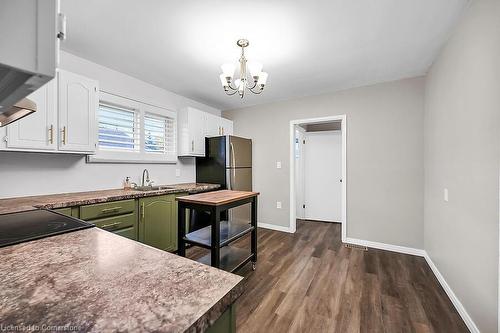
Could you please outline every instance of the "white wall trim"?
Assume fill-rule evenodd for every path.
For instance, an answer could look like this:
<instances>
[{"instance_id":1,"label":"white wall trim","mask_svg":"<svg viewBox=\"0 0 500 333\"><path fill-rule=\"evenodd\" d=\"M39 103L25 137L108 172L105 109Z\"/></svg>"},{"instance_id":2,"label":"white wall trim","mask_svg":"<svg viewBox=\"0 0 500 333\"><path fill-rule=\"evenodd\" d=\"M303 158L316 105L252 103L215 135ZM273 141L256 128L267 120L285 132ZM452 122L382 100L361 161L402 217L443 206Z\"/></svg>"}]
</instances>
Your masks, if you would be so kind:
<instances>
[{"instance_id":1,"label":"white wall trim","mask_svg":"<svg viewBox=\"0 0 500 333\"><path fill-rule=\"evenodd\" d=\"M287 226L280 226L272 224L258 222L258 227L282 232L293 233L295 232L295 230L293 231Z\"/></svg>"},{"instance_id":2,"label":"white wall trim","mask_svg":"<svg viewBox=\"0 0 500 333\"><path fill-rule=\"evenodd\" d=\"M347 235L347 139L347 116L345 115L340 115L324 117L293 120L290 121L290 150L289 154L290 160L290 206L290 213L289 232L295 233L296 229L296 222L295 177L295 166L294 139L295 125L313 123L321 123L335 121L341 121L342 145L342 219L341 223L342 225L341 236L342 242L345 242Z\"/></svg>"},{"instance_id":3,"label":"white wall trim","mask_svg":"<svg viewBox=\"0 0 500 333\"><path fill-rule=\"evenodd\" d=\"M471 333L480 333L478 328L456 295L446 281L426 251L424 251L424 257L434 274L445 291L449 298L464 321Z\"/></svg>"},{"instance_id":4,"label":"white wall trim","mask_svg":"<svg viewBox=\"0 0 500 333\"><path fill-rule=\"evenodd\" d=\"M372 248L389 251L406 254L424 257L425 255L425 251L421 249L406 247L402 246L383 243L364 240L349 237L343 242L357 245L366 246Z\"/></svg>"}]
</instances>

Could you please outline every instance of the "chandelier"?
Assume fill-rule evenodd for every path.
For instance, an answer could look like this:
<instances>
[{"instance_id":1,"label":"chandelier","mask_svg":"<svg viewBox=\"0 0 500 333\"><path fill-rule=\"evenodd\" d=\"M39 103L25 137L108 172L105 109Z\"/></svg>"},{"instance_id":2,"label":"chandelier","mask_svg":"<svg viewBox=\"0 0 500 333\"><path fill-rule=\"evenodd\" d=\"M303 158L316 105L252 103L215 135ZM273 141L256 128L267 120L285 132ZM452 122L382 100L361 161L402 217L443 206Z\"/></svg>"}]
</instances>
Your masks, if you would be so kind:
<instances>
[{"instance_id":1,"label":"chandelier","mask_svg":"<svg viewBox=\"0 0 500 333\"><path fill-rule=\"evenodd\" d=\"M223 64L221 67L223 73L220 76L221 83L226 94L230 96L238 93L241 99L243 98L247 89L254 94L260 94L263 90L266 84L268 75L266 72L262 72L263 65L261 63L253 62L247 62L244 52L245 52L245 47L249 47L249 41L245 39L238 39L237 44L241 49L241 56L239 60L239 78L233 80L235 73L236 65L232 63Z\"/></svg>"}]
</instances>

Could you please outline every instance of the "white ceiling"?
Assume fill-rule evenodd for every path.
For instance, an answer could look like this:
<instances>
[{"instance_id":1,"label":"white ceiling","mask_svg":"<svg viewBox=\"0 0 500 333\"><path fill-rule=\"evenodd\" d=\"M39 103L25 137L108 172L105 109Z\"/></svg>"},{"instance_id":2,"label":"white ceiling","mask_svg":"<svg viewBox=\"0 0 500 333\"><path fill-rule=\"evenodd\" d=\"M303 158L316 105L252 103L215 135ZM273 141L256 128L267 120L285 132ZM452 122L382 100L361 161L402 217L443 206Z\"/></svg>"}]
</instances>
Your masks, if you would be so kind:
<instances>
[{"instance_id":1,"label":"white ceiling","mask_svg":"<svg viewBox=\"0 0 500 333\"><path fill-rule=\"evenodd\" d=\"M69 52L193 99L224 110L342 89L425 74L467 3L467 0L278 0L183 0L62 0L61 8L68 18L68 39L62 47ZM219 81L220 65L225 62L237 62L240 50L235 43L238 38L248 38L251 44L246 53L248 59L262 62L269 75L267 88L260 96L248 96L243 100L225 95Z\"/></svg>"}]
</instances>

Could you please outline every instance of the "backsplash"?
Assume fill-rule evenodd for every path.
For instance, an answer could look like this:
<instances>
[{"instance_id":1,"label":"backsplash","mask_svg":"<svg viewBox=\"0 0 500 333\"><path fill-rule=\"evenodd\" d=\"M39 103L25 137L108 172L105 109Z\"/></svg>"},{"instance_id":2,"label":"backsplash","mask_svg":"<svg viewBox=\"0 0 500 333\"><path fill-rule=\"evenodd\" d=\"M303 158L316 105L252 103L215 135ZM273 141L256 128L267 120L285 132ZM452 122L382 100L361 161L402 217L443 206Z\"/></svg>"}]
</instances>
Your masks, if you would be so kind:
<instances>
[{"instance_id":1,"label":"backsplash","mask_svg":"<svg viewBox=\"0 0 500 333\"><path fill-rule=\"evenodd\" d=\"M150 178L157 184L167 184L189 182L195 181L195 162L193 158L184 158L175 164L107 164L97 163L89 164L85 162L85 156L81 155L7 152L0 152L0 198L84 191L119 188L123 187L123 181L126 176L130 176L133 182L140 182L143 169L147 168L150 173ZM176 178L176 169L180 169L180 176Z\"/></svg>"}]
</instances>

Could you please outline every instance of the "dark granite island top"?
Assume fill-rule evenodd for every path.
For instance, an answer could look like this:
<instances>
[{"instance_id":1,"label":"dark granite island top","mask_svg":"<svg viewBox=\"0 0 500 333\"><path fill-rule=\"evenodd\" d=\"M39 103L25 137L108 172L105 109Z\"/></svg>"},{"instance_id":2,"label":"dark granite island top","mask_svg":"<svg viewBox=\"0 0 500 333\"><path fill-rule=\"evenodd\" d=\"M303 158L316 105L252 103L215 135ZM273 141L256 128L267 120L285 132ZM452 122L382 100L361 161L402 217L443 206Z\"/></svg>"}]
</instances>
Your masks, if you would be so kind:
<instances>
[{"instance_id":1,"label":"dark granite island top","mask_svg":"<svg viewBox=\"0 0 500 333\"><path fill-rule=\"evenodd\" d=\"M241 277L139 243L96 228L92 228L6 247L0 249L0 261L2 265L0 272L0 323L5 327L11 325L23 327L30 325L43 326L65 326L77 331L110 332L120 331L149 332L202 332L217 319L242 293Z\"/></svg>"}]
</instances>

